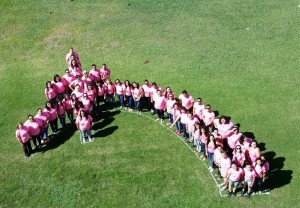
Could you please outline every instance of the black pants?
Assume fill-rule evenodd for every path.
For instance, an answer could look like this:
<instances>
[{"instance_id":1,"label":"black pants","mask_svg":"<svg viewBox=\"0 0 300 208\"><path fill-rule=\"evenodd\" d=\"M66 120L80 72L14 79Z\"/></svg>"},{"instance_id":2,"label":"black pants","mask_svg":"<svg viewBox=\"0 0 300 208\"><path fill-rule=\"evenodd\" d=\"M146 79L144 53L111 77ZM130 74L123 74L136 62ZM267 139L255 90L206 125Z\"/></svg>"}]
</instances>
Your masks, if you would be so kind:
<instances>
[{"instance_id":1,"label":"black pants","mask_svg":"<svg viewBox=\"0 0 300 208\"><path fill-rule=\"evenodd\" d=\"M56 117L54 120L50 121L49 122L52 132L55 133L58 131L58 122L57 124L58 120Z\"/></svg>"},{"instance_id":2,"label":"black pants","mask_svg":"<svg viewBox=\"0 0 300 208\"><path fill-rule=\"evenodd\" d=\"M41 146L41 140L40 133L39 135L33 136L32 137L32 141L35 146L36 147ZM38 140L38 145L37 143Z\"/></svg>"},{"instance_id":3,"label":"black pants","mask_svg":"<svg viewBox=\"0 0 300 208\"><path fill-rule=\"evenodd\" d=\"M151 97L143 97L144 101L144 103L148 111L150 111L152 108Z\"/></svg>"},{"instance_id":4,"label":"black pants","mask_svg":"<svg viewBox=\"0 0 300 208\"><path fill-rule=\"evenodd\" d=\"M162 110L156 109L156 112L158 116L158 118L163 119L164 117L164 110Z\"/></svg>"},{"instance_id":5,"label":"black pants","mask_svg":"<svg viewBox=\"0 0 300 208\"><path fill-rule=\"evenodd\" d=\"M29 157L32 153L32 149L31 144L29 139L28 141L22 144L23 150L25 154L26 157Z\"/></svg>"}]
</instances>

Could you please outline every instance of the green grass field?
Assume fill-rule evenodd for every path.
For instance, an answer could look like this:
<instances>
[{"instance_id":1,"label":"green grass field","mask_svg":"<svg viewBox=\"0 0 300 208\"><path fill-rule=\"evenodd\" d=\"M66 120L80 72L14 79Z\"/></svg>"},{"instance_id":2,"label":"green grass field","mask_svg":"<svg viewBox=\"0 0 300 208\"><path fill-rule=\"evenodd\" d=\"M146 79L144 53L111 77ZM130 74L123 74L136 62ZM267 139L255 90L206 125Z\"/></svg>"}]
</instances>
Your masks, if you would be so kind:
<instances>
[{"instance_id":1,"label":"green grass field","mask_svg":"<svg viewBox=\"0 0 300 208\"><path fill-rule=\"evenodd\" d=\"M299 80L299 59L300 9L297 1L263 0L259 1L215 0L191 1L181 0L136 0L124 1L118 0L30 1L2 0L0 4L1 18L0 49L0 136L2 143L0 147L0 207L201 207L297 207L300 182L299 151L299 128L300 114L298 109L300 102L298 90ZM209 103L222 114L230 115L233 121L241 124L241 131L253 132L263 149L271 158L271 175L267 184L271 191L270 195L255 196L250 200L239 197L232 199L220 197L214 181L204 166L182 142L159 124L138 115L121 112L111 112L95 123L95 143L84 145L79 144L79 132L72 130L62 135L41 154L34 155L29 161L25 161L21 147L15 137L15 126L18 121L25 121L28 114L35 114L37 108L45 103L44 88L45 82L52 79L54 74L63 74L66 67L65 56L71 46L78 50L84 70L90 70L92 64L106 63L112 71L112 78L141 82L146 78L164 87L170 85L177 95L185 88L195 97L202 97L205 104Z\"/></svg>"}]
</instances>

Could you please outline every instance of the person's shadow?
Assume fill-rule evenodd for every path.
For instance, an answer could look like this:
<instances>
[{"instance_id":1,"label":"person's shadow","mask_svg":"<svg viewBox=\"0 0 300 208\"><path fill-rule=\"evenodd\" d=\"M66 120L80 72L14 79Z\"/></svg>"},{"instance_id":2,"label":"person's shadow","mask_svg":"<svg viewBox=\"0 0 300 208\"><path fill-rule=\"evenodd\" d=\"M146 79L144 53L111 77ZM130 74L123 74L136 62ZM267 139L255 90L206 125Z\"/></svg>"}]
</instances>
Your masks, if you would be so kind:
<instances>
[{"instance_id":1,"label":"person's shadow","mask_svg":"<svg viewBox=\"0 0 300 208\"><path fill-rule=\"evenodd\" d=\"M93 134L94 138L95 139L102 137L105 137L109 135L114 134L112 133L118 129L118 126L114 126L106 127L109 125L115 120L114 116L120 113L122 111L116 110L118 111L109 111L103 112L99 115L97 117L96 115L94 120L98 122L93 125L94 135Z\"/></svg>"}]
</instances>

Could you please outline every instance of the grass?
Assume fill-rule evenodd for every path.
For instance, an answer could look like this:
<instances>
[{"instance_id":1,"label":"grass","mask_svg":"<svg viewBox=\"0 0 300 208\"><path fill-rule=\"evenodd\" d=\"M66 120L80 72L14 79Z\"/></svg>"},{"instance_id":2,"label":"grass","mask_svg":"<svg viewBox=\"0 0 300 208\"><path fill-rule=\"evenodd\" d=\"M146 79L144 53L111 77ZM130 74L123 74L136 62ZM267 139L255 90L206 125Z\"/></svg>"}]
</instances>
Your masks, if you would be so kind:
<instances>
[{"instance_id":1,"label":"grass","mask_svg":"<svg viewBox=\"0 0 300 208\"><path fill-rule=\"evenodd\" d=\"M277 207L296 207L296 198L292 194L298 193L299 179L294 175L299 175L298 123L300 118L298 107L300 102L297 89L298 83L299 47L299 9L296 1L222 1L162 1L158 0L104 1L21 1L4 1L0 2L1 19L0 48L0 86L1 90L0 137L2 141L0 148L0 207L81 207L85 206L104 207L197 207L202 206L261 207L267 205ZM106 118L106 123L99 121L99 132L93 145L79 145L78 132L72 132L61 138L65 142L57 144L41 155L34 156L29 162L25 162L19 145L14 136L15 123L26 120L27 114L32 113L44 103L43 87L45 82L51 79L56 72L62 75L66 66L64 59L70 45L78 50L84 69L89 70L92 63L100 65L104 62L112 69L112 78L135 80L141 82L146 78L164 87L170 85L177 95L185 88L195 97L199 96L221 114L230 115L234 122L241 123L241 130L254 132L256 138L272 157L273 172L270 196L253 197L251 201L239 198L232 200L220 198L208 173L187 148L159 125L137 116L122 113ZM143 64L144 60L149 60L149 64Z\"/></svg>"}]
</instances>

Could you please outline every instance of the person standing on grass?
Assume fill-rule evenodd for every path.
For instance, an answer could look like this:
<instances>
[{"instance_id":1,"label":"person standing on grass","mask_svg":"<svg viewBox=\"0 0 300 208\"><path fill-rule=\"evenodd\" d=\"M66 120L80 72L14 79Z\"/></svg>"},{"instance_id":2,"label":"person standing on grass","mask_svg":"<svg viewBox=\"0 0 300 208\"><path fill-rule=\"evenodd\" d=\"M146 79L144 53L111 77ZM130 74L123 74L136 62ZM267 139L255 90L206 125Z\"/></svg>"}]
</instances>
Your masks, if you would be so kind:
<instances>
[{"instance_id":1,"label":"person standing on grass","mask_svg":"<svg viewBox=\"0 0 300 208\"><path fill-rule=\"evenodd\" d=\"M172 91L171 87L167 86L169 87L166 87L166 89L164 93L165 98L168 99L168 98L171 94L174 98L176 97L174 92Z\"/></svg>"},{"instance_id":2,"label":"person standing on grass","mask_svg":"<svg viewBox=\"0 0 300 208\"><path fill-rule=\"evenodd\" d=\"M196 122L194 126L194 130L192 135L194 143L194 146L196 146L196 150L193 152L196 154L201 152L200 134L200 126L199 122Z\"/></svg>"},{"instance_id":3,"label":"person standing on grass","mask_svg":"<svg viewBox=\"0 0 300 208\"><path fill-rule=\"evenodd\" d=\"M79 61L79 56L78 52L77 52L71 47L69 52L66 56L66 63L68 64L71 60L71 56L74 56L75 58L75 60Z\"/></svg>"},{"instance_id":4,"label":"person standing on grass","mask_svg":"<svg viewBox=\"0 0 300 208\"><path fill-rule=\"evenodd\" d=\"M29 114L28 119L24 124L26 127L31 138L33 143L35 146L34 150L37 149L41 149L42 145L41 142L41 138L40 134L41 132L41 128L38 122L36 122L33 116L34 115L30 115Z\"/></svg>"},{"instance_id":5,"label":"person standing on grass","mask_svg":"<svg viewBox=\"0 0 300 208\"><path fill-rule=\"evenodd\" d=\"M118 79L116 79L115 82L116 90L116 94L120 103L120 109L124 107L124 97L125 89L125 85L121 83L122 82Z\"/></svg>"},{"instance_id":6,"label":"person standing on grass","mask_svg":"<svg viewBox=\"0 0 300 208\"><path fill-rule=\"evenodd\" d=\"M70 62L69 60L68 66L72 74L72 72L70 68L71 66L75 66L76 67L81 71L82 71L82 69L80 61L77 59L76 59L74 55L71 55Z\"/></svg>"},{"instance_id":7,"label":"person standing on grass","mask_svg":"<svg viewBox=\"0 0 300 208\"><path fill-rule=\"evenodd\" d=\"M81 78L84 84L84 91L86 91L88 87L88 85L89 85L93 86L94 85L92 84L97 82L93 82L93 81L90 75L87 71L83 71L83 77Z\"/></svg>"},{"instance_id":8,"label":"person standing on grass","mask_svg":"<svg viewBox=\"0 0 300 208\"><path fill-rule=\"evenodd\" d=\"M258 146L257 147L257 143L256 141L252 141L250 148L249 146L248 156L248 160L251 164L252 163L256 162L257 158L260 158L261 154L261 152Z\"/></svg>"},{"instance_id":9,"label":"person standing on grass","mask_svg":"<svg viewBox=\"0 0 300 208\"><path fill-rule=\"evenodd\" d=\"M231 196L235 197L236 195L236 190L237 188L240 184L244 173L242 168L238 167L235 163L232 163L230 168L227 173L226 179L228 182L228 196L231 197Z\"/></svg>"},{"instance_id":10,"label":"person standing on grass","mask_svg":"<svg viewBox=\"0 0 300 208\"><path fill-rule=\"evenodd\" d=\"M76 85L79 85L80 89L80 91L83 91L84 89L84 83L81 78L80 75L76 75L75 78L76 79L69 84L69 88L73 91L75 90Z\"/></svg>"},{"instance_id":11,"label":"person standing on grass","mask_svg":"<svg viewBox=\"0 0 300 208\"><path fill-rule=\"evenodd\" d=\"M61 102L63 101L58 100L57 103L56 108L58 117L62 128L64 128L66 123L65 114L65 108L63 103Z\"/></svg>"},{"instance_id":12,"label":"person standing on grass","mask_svg":"<svg viewBox=\"0 0 300 208\"><path fill-rule=\"evenodd\" d=\"M225 116L221 116L220 118L214 120L214 127L218 129L219 134L221 135L223 139L226 139L227 137L226 133L235 125L229 120L229 118Z\"/></svg>"},{"instance_id":13,"label":"person standing on grass","mask_svg":"<svg viewBox=\"0 0 300 208\"><path fill-rule=\"evenodd\" d=\"M116 87L114 83L112 83L112 82L108 77L105 82L106 87L105 88L106 91L105 92L106 97L109 110L110 109L114 109L115 107L115 103Z\"/></svg>"},{"instance_id":14,"label":"person standing on grass","mask_svg":"<svg viewBox=\"0 0 300 208\"><path fill-rule=\"evenodd\" d=\"M87 86L87 87L84 92L85 93L87 94L88 98L91 102L92 109L93 113L95 110L96 98L97 92L93 85L91 84L93 83L89 83Z\"/></svg>"},{"instance_id":15,"label":"person standing on grass","mask_svg":"<svg viewBox=\"0 0 300 208\"><path fill-rule=\"evenodd\" d=\"M156 95L157 97L157 92L159 89L162 93L163 92L161 88L154 82L152 84L151 91L150 95L151 95L152 111L151 109L152 115L155 115L156 113L155 107L154 106L154 102Z\"/></svg>"},{"instance_id":16,"label":"person standing on grass","mask_svg":"<svg viewBox=\"0 0 300 208\"><path fill-rule=\"evenodd\" d=\"M182 129L183 133L183 138L184 140L188 139L187 129L187 125L186 127L188 120L188 113L186 109L185 108L181 108L180 110L180 114L176 119L172 125L172 127L175 123L179 121L180 123L180 130ZM180 134L180 131L178 132L175 133L178 135Z\"/></svg>"},{"instance_id":17,"label":"person standing on grass","mask_svg":"<svg viewBox=\"0 0 300 208\"><path fill-rule=\"evenodd\" d=\"M203 112L205 108L205 105L203 105L202 100L200 97L198 97L196 102L194 103L193 108L193 115L199 119L200 120L204 119L203 118Z\"/></svg>"},{"instance_id":18,"label":"person standing on grass","mask_svg":"<svg viewBox=\"0 0 300 208\"><path fill-rule=\"evenodd\" d=\"M95 84L96 82L101 80L101 73L99 69L97 68L95 64L92 64L92 68L89 73L90 77Z\"/></svg>"},{"instance_id":19,"label":"person standing on grass","mask_svg":"<svg viewBox=\"0 0 300 208\"><path fill-rule=\"evenodd\" d=\"M257 158L255 164L254 162L253 167L255 174L256 188L258 189L258 193L261 194L262 194L263 186L264 180L265 182L265 177L266 171L264 165L263 166L261 158Z\"/></svg>"},{"instance_id":20,"label":"person standing on grass","mask_svg":"<svg viewBox=\"0 0 300 208\"><path fill-rule=\"evenodd\" d=\"M17 124L16 131L16 137L22 146L23 148L24 153L27 159L28 158L29 158L32 153L32 149L30 141L30 136L28 132L28 130L26 126L24 126L22 122L18 122Z\"/></svg>"},{"instance_id":21,"label":"person standing on grass","mask_svg":"<svg viewBox=\"0 0 300 208\"><path fill-rule=\"evenodd\" d=\"M202 159L203 161L206 160L207 156L206 152L206 148L205 147L209 137L209 134L205 127L201 127L200 130L200 134L199 139L201 148L200 152L201 150L203 151L203 155L199 158Z\"/></svg>"},{"instance_id":22,"label":"person standing on grass","mask_svg":"<svg viewBox=\"0 0 300 208\"><path fill-rule=\"evenodd\" d=\"M220 166L222 155L223 150L222 146L218 145L217 146L217 147L214 152L214 163L216 167L218 167L220 167ZM214 175L217 176L221 179L222 177L220 171L220 169L218 168L218 174Z\"/></svg>"},{"instance_id":23,"label":"person standing on grass","mask_svg":"<svg viewBox=\"0 0 300 208\"><path fill-rule=\"evenodd\" d=\"M52 85L53 85L55 92L56 90L58 100L60 100L60 101L64 98L64 94L66 91L66 90L65 86L63 82L58 74L55 74L54 76Z\"/></svg>"},{"instance_id":24,"label":"person standing on grass","mask_svg":"<svg viewBox=\"0 0 300 208\"><path fill-rule=\"evenodd\" d=\"M102 110L100 106L102 105L99 103L103 102L101 103L105 103L106 91L106 86L103 81L103 80L98 81L100 82L96 82L97 92L97 97L96 99L98 112L100 112L101 113L103 109Z\"/></svg>"},{"instance_id":25,"label":"person standing on grass","mask_svg":"<svg viewBox=\"0 0 300 208\"><path fill-rule=\"evenodd\" d=\"M215 137L211 134L209 137L209 138L206 143L205 147L206 155L208 156L210 163L209 171L212 172L213 172L214 166L214 154L215 150L217 147L215 139Z\"/></svg>"},{"instance_id":26,"label":"person standing on grass","mask_svg":"<svg viewBox=\"0 0 300 208\"><path fill-rule=\"evenodd\" d=\"M154 106L158 116L159 117L155 120L160 120L160 123L162 123L164 118L164 111L166 107L167 100L166 99L160 90L159 90L155 93L157 94L154 98Z\"/></svg>"},{"instance_id":27,"label":"person standing on grass","mask_svg":"<svg viewBox=\"0 0 300 208\"><path fill-rule=\"evenodd\" d=\"M62 78L62 82L63 82L65 86L66 92L70 95L72 91L69 87L70 84L76 79L74 75L70 73L69 69L67 69L66 68L65 73Z\"/></svg>"},{"instance_id":28,"label":"person standing on grass","mask_svg":"<svg viewBox=\"0 0 300 208\"><path fill-rule=\"evenodd\" d=\"M38 108L37 110L37 114L34 116L36 117L34 117L37 122L37 123L42 124L41 127L41 135L40 133L41 139L41 144L44 144L46 139L48 139L48 134L49 118L49 114L47 112L43 112L41 108Z\"/></svg>"},{"instance_id":29,"label":"person standing on grass","mask_svg":"<svg viewBox=\"0 0 300 208\"><path fill-rule=\"evenodd\" d=\"M243 197L246 192L246 188L247 190L247 196L250 198L252 190L253 185L254 187L255 181L255 176L256 176L255 172L252 167L250 163L246 163L245 165L244 172L244 177L243 186L241 194Z\"/></svg>"},{"instance_id":30,"label":"person standing on grass","mask_svg":"<svg viewBox=\"0 0 300 208\"><path fill-rule=\"evenodd\" d=\"M234 150L236 146L238 141L239 141L242 136L242 133L239 132L239 130L238 126L234 126L233 128L226 133L227 141L229 149L228 150L231 156L232 151Z\"/></svg>"},{"instance_id":31,"label":"person standing on grass","mask_svg":"<svg viewBox=\"0 0 300 208\"><path fill-rule=\"evenodd\" d=\"M180 123L181 111L179 107L178 103L174 103L172 111L173 121L172 125L169 127L172 128L175 124L176 128L175 134L178 135L181 133L181 128L182 130Z\"/></svg>"},{"instance_id":32,"label":"person standing on grass","mask_svg":"<svg viewBox=\"0 0 300 208\"><path fill-rule=\"evenodd\" d=\"M137 110L137 114L141 114L142 110L141 105L141 99L143 95L143 90L139 85L138 83L134 82L132 84L132 92L133 98L135 105L135 106Z\"/></svg>"},{"instance_id":33,"label":"person standing on grass","mask_svg":"<svg viewBox=\"0 0 300 208\"><path fill-rule=\"evenodd\" d=\"M184 90L183 89L182 94L180 94L178 98L180 99L178 100L181 100L182 107L184 107L188 112L192 113L193 111L194 100L192 96L188 94L186 90Z\"/></svg>"},{"instance_id":34,"label":"person standing on grass","mask_svg":"<svg viewBox=\"0 0 300 208\"><path fill-rule=\"evenodd\" d=\"M213 132L210 134L213 134L215 138L216 142L216 144L221 146L223 148L224 147L223 140L222 136L218 133L218 129L216 128L214 128Z\"/></svg>"},{"instance_id":35,"label":"person standing on grass","mask_svg":"<svg viewBox=\"0 0 300 208\"><path fill-rule=\"evenodd\" d=\"M243 168L244 166L245 160L246 160L244 152L243 153L242 149L240 145L237 145L235 148L234 152L233 150L233 155L232 160L237 166Z\"/></svg>"},{"instance_id":36,"label":"person standing on grass","mask_svg":"<svg viewBox=\"0 0 300 208\"><path fill-rule=\"evenodd\" d=\"M209 130L211 133L213 130L213 122L215 118L215 114L212 110L210 105L208 103L205 107L205 110L203 110L203 121L205 125Z\"/></svg>"},{"instance_id":37,"label":"person standing on grass","mask_svg":"<svg viewBox=\"0 0 300 208\"><path fill-rule=\"evenodd\" d=\"M74 76L75 76L79 75L81 78L82 74L82 70L81 67L77 64L76 64L74 60L73 60L71 64L68 69L69 69L70 73Z\"/></svg>"},{"instance_id":38,"label":"person standing on grass","mask_svg":"<svg viewBox=\"0 0 300 208\"><path fill-rule=\"evenodd\" d=\"M102 64L102 68L100 70L101 79L105 81L105 80L109 79L111 74L111 70L108 68L107 68L106 64Z\"/></svg>"},{"instance_id":39,"label":"person standing on grass","mask_svg":"<svg viewBox=\"0 0 300 208\"><path fill-rule=\"evenodd\" d=\"M221 157L219 165L219 169L221 177L223 177L224 180L222 184L220 184L220 188L222 192L223 191L228 188L228 182L226 177L227 177L228 170L230 169L231 165L231 161L226 152L223 151L222 153L222 157Z\"/></svg>"},{"instance_id":40,"label":"person standing on grass","mask_svg":"<svg viewBox=\"0 0 300 208\"><path fill-rule=\"evenodd\" d=\"M82 100L80 100L83 105L83 107L84 111L90 114L92 111L92 103L87 94L88 93L84 93L82 98L80 99Z\"/></svg>"},{"instance_id":41,"label":"person standing on grass","mask_svg":"<svg viewBox=\"0 0 300 208\"><path fill-rule=\"evenodd\" d=\"M47 113L48 113L49 117L49 121L50 127L52 131L52 133L56 134L58 130L58 126L57 111L52 104L48 101L48 103L47 101L45 107L43 111Z\"/></svg>"},{"instance_id":42,"label":"person standing on grass","mask_svg":"<svg viewBox=\"0 0 300 208\"><path fill-rule=\"evenodd\" d=\"M143 92L144 90L144 95L143 97L145 105L146 105L147 111L151 111L152 107L151 98L151 91L152 85L148 83L150 82L146 79L144 82L144 84L142 86Z\"/></svg>"},{"instance_id":43,"label":"person standing on grass","mask_svg":"<svg viewBox=\"0 0 300 208\"><path fill-rule=\"evenodd\" d=\"M81 99L83 95L83 91L79 84L78 83L75 87L75 88L72 93L73 94L75 95L78 100L82 100Z\"/></svg>"},{"instance_id":44,"label":"person standing on grass","mask_svg":"<svg viewBox=\"0 0 300 208\"><path fill-rule=\"evenodd\" d=\"M56 104L57 96L57 92L56 92L54 87L52 83L49 81L47 81L46 84L45 93L47 100L48 101L52 104L54 105Z\"/></svg>"},{"instance_id":45,"label":"person standing on grass","mask_svg":"<svg viewBox=\"0 0 300 208\"><path fill-rule=\"evenodd\" d=\"M172 110L173 112L173 107L176 102L175 98L173 94L169 94L167 98L168 99L166 104L167 108L167 117L169 118L169 122L168 125L172 125L174 120L173 121L173 117Z\"/></svg>"},{"instance_id":46,"label":"person standing on grass","mask_svg":"<svg viewBox=\"0 0 300 208\"><path fill-rule=\"evenodd\" d=\"M90 142L94 141L92 139L91 131L93 118L85 111L83 110L82 109L76 119L76 125L77 127L80 131L83 143L86 143L86 139L88 136L89 142Z\"/></svg>"},{"instance_id":47,"label":"person standing on grass","mask_svg":"<svg viewBox=\"0 0 300 208\"><path fill-rule=\"evenodd\" d=\"M133 111L133 101L132 90L132 86L130 82L128 81L130 80L125 80L124 84L125 88L124 94L125 96L125 100L127 103L128 111L131 112Z\"/></svg>"},{"instance_id":48,"label":"person standing on grass","mask_svg":"<svg viewBox=\"0 0 300 208\"><path fill-rule=\"evenodd\" d=\"M71 98L70 98L68 94L65 94L65 97L62 102L65 110L66 112L70 123L73 123L74 119L73 107Z\"/></svg>"},{"instance_id":49,"label":"person standing on grass","mask_svg":"<svg viewBox=\"0 0 300 208\"><path fill-rule=\"evenodd\" d=\"M193 141L193 135L195 124L197 121L198 123L198 119L195 117L194 117L192 113L188 113L188 117L187 124L186 124L189 140L189 142L192 143Z\"/></svg>"}]
</instances>

